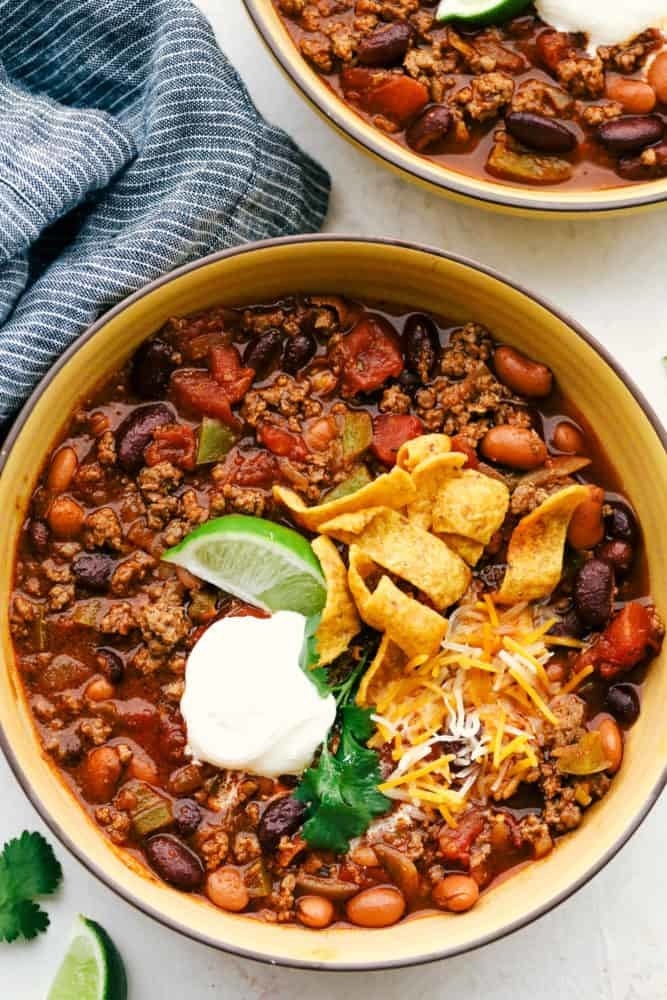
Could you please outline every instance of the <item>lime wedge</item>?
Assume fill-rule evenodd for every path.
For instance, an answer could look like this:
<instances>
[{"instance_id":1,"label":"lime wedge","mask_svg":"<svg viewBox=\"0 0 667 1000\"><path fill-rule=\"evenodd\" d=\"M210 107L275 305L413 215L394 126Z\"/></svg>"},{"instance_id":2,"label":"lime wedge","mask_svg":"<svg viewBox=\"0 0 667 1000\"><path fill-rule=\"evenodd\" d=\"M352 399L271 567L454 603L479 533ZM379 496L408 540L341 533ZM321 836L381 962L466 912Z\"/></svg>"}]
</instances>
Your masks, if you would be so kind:
<instances>
[{"instance_id":1,"label":"lime wedge","mask_svg":"<svg viewBox=\"0 0 667 1000\"><path fill-rule=\"evenodd\" d=\"M291 610L309 616L322 611L326 598L325 582L319 563L308 541L296 531L264 519L243 515L228 515L205 523L186 536L180 544L168 550L162 557L165 561L181 566L196 576L245 601L267 611Z\"/></svg>"},{"instance_id":2,"label":"lime wedge","mask_svg":"<svg viewBox=\"0 0 667 1000\"><path fill-rule=\"evenodd\" d=\"M444 21L455 20L480 26L502 23L518 15L530 5L531 0L441 0L436 15L436 21Z\"/></svg>"},{"instance_id":3,"label":"lime wedge","mask_svg":"<svg viewBox=\"0 0 667 1000\"><path fill-rule=\"evenodd\" d=\"M127 980L122 960L115 946L103 928L94 921L79 915L75 921L71 943L48 994L47 1000L127 1000Z\"/></svg>"}]
</instances>

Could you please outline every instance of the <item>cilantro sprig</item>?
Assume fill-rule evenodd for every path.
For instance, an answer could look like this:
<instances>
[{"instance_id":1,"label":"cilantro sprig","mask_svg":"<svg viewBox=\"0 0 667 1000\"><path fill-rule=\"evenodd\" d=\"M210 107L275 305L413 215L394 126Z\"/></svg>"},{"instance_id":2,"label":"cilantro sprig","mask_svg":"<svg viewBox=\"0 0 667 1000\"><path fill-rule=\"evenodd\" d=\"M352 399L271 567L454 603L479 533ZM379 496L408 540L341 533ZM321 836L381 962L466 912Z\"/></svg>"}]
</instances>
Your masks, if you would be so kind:
<instances>
[{"instance_id":1,"label":"cilantro sprig","mask_svg":"<svg viewBox=\"0 0 667 1000\"><path fill-rule=\"evenodd\" d=\"M0 856L0 941L12 942L20 937L31 939L47 929L49 922L48 914L35 902L33 897L51 894L56 890L62 879L62 869L50 845L40 833L24 831L21 836L6 842Z\"/></svg>"}]
</instances>

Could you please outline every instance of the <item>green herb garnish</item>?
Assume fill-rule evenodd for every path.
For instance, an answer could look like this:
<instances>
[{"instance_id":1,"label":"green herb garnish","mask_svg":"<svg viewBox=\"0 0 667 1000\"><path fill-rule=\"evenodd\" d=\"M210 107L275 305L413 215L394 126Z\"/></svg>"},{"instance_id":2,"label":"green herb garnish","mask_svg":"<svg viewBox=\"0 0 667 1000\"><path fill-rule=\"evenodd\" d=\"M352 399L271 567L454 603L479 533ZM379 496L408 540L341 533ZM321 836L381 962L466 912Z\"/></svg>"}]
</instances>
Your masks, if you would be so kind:
<instances>
[{"instance_id":1,"label":"green herb garnish","mask_svg":"<svg viewBox=\"0 0 667 1000\"><path fill-rule=\"evenodd\" d=\"M49 926L49 915L34 901L33 897L53 893L62 879L62 869L50 845L40 833L24 831L19 838L12 839L6 843L0 856L0 940L11 942L20 937L32 939Z\"/></svg>"}]
</instances>

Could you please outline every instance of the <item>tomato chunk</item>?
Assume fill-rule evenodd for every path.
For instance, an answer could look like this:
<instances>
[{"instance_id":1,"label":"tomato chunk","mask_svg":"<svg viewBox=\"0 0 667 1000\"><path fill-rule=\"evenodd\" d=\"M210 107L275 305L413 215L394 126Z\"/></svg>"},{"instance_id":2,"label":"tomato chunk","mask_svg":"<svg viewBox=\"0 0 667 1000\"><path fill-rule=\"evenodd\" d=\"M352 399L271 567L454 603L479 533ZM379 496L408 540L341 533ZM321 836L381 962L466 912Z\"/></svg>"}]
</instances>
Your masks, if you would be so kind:
<instances>
[{"instance_id":1,"label":"tomato chunk","mask_svg":"<svg viewBox=\"0 0 667 1000\"><path fill-rule=\"evenodd\" d=\"M172 423L156 428L153 432L153 441L145 448L144 457L147 465L152 466L164 461L168 461L179 468L186 470L193 470L195 466L196 440L193 430L187 425Z\"/></svg>"},{"instance_id":2,"label":"tomato chunk","mask_svg":"<svg viewBox=\"0 0 667 1000\"><path fill-rule=\"evenodd\" d=\"M539 56L543 63L552 73L557 73L558 63L567 58L570 50L575 47L575 38L570 34L547 29L539 34L536 41L536 45Z\"/></svg>"},{"instance_id":3,"label":"tomato chunk","mask_svg":"<svg viewBox=\"0 0 667 1000\"><path fill-rule=\"evenodd\" d=\"M309 453L303 438L299 435L272 424L264 422L258 427L257 436L261 443L277 456L284 457L297 462L303 462L307 460Z\"/></svg>"},{"instance_id":4,"label":"tomato chunk","mask_svg":"<svg viewBox=\"0 0 667 1000\"><path fill-rule=\"evenodd\" d=\"M368 393L380 388L388 378L400 375L404 367L399 338L387 320L380 316L370 315L360 321L338 346L339 355L342 363L342 390L344 395L353 396L360 392Z\"/></svg>"},{"instance_id":5,"label":"tomato chunk","mask_svg":"<svg viewBox=\"0 0 667 1000\"><path fill-rule=\"evenodd\" d=\"M472 809L463 815L456 828L443 827L439 835L439 841L440 853L445 859L459 863L468 868L470 864L470 854L472 846L477 838L483 831L485 824L483 813L478 810Z\"/></svg>"},{"instance_id":6,"label":"tomato chunk","mask_svg":"<svg viewBox=\"0 0 667 1000\"><path fill-rule=\"evenodd\" d=\"M358 67L342 69L341 78L342 89L347 99L356 103L364 110L372 114L381 114L403 127L425 107L429 100L429 92L423 84L407 76L384 70L376 70Z\"/></svg>"},{"instance_id":7,"label":"tomato chunk","mask_svg":"<svg viewBox=\"0 0 667 1000\"><path fill-rule=\"evenodd\" d=\"M242 452L235 450L226 457L224 464L224 474L216 479L216 483L235 484L248 487L269 488L276 482L279 474L278 464L275 456L266 451L258 451Z\"/></svg>"},{"instance_id":8,"label":"tomato chunk","mask_svg":"<svg viewBox=\"0 0 667 1000\"><path fill-rule=\"evenodd\" d=\"M404 442L420 436L423 432L423 426L421 421L418 417L411 415L400 415L384 414L376 417L373 423L373 437L371 448L374 455L385 464L391 466L395 465L397 452Z\"/></svg>"},{"instance_id":9,"label":"tomato chunk","mask_svg":"<svg viewBox=\"0 0 667 1000\"><path fill-rule=\"evenodd\" d=\"M211 373L215 379L224 390L231 404L240 403L252 384L255 374L253 368L244 368L241 363L241 357L239 351L233 346L212 346L209 352L209 362Z\"/></svg>"},{"instance_id":10,"label":"tomato chunk","mask_svg":"<svg viewBox=\"0 0 667 1000\"><path fill-rule=\"evenodd\" d=\"M198 369L180 369L173 373L171 380L171 391L177 405L200 415L218 418L233 429L238 429L239 423L232 413L229 399L219 384L208 372Z\"/></svg>"},{"instance_id":11,"label":"tomato chunk","mask_svg":"<svg viewBox=\"0 0 667 1000\"><path fill-rule=\"evenodd\" d=\"M462 453L466 455L466 461L463 467L475 469L479 466L479 461L477 453L474 447L466 439L459 435L455 435L451 440L451 446L452 450Z\"/></svg>"},{"instance_id":12,"label":"tomato chunk","mask_svg":"<svg viewBox=\"0 0 667 1000\"><path fill-rule=\"evenodd\" d=\"M632 602L625 605L613 618L604 631L589 649L580 655L577 661L577 670L589 665L593 665L604 679L610 679L620 673L631 669L643 661L649 654L659 652L664 634L664 628L653 606Z\"/></svg>"}]
</instances>

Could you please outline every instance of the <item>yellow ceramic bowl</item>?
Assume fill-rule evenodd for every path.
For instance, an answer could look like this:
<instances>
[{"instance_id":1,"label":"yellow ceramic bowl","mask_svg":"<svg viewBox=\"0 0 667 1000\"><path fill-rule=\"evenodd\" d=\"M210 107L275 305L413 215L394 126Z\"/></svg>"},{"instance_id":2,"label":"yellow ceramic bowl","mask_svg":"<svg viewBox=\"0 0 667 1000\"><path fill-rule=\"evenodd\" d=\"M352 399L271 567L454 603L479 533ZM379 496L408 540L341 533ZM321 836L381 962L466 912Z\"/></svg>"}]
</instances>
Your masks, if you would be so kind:
<instances>
[{"instance_id":1,"label":"yellow ceramic bowl","mask_svg":"<svg viewBox=\"0 0 667 1000\"><path fill-rule=\"evenodd\" d=\"M379 161L433 191L464 201L473 200L487 208L524 215L560 213L574 217L582 215L589 217L608 213L649 207L667 201L667 178L631 186L621 186L598 191L559 190L558 186L550 188L511 185L473 177L444 167L403 147L369 124L342 101L319 74L315 72L297 50L271 0L244 0L248 12L264 42L287 76L329 124Z\"/></svg>"},{"instance_id":2,"label":"yellow ceramic bowl","mask_svg":"<svg viewBox=\"0 0 667 1000\"><path fill-rule=\"evenodd\" d=\"M187 266L145 288L109 312L75 343L39 386L19 418L2 451L0 502L4 526L0 539L0 593L8 596L12 583L12 565L21 523L39 470L74 408L105 374L121 366L143 339L153 333L170 317L217 305L249 304L296 292L334 292L428 310L460 321L473 319L487 325L500 338L548 364L599 435L601 446L611 456L644 527L654 597L666 614L665 583L667 460L659 426L645 402L590 337L553 309L481 267L436 251L403 244L332 236L280 240L215 255ZM625 763L609 794L590 811L582 827L544 860L529 866L481 898L479 904L465 915L433 914L416 917L386 930L334 929L316 932L298 927L283 927L225 913L207 903L169 888L108 841L75 800L41 750L14 666L6 598L1 604L0 734L8 759L24 789L53 831L93 873L127 900L164 923L199 940L242 955L290 965L342 969L390 967L440 958L479 946L523 926L572 893L604 865L633 832L656 799L667 777L667 730L663 721L667 698L667 656L653 664L646 687L641 719L629 736Z\"/></svg>"}]
</instances>

